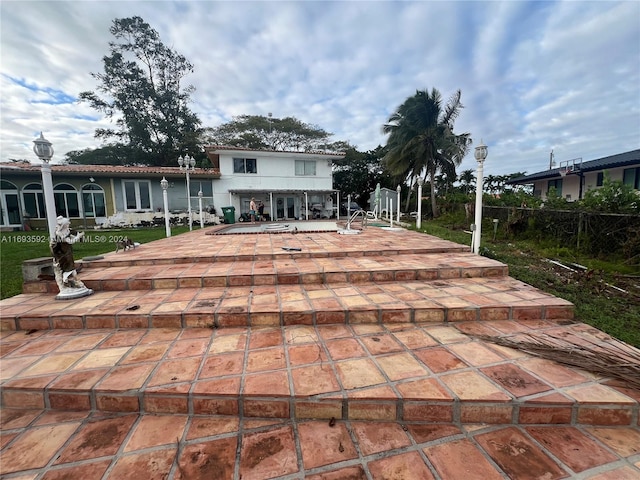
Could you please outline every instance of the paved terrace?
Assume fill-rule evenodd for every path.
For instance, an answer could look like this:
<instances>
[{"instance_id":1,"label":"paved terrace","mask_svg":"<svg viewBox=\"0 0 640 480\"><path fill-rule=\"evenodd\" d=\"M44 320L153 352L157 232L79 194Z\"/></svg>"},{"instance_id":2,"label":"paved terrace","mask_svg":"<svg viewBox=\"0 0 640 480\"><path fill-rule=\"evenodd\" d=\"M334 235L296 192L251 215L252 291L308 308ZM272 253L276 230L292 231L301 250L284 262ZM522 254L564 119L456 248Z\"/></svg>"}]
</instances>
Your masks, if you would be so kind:
<instances>
[{"instance_id":1,"label":"paved terrace","mask_svg":"<svg viewBox=\"0 0 640 480\"><path fill-rule=\"evenodd\" d=\"M352 479L567 478L640 479L639 391L609 379L479 340L475 335L553 334L585 343L631 348L573 319L573 305L510 278L506 265L469 253L466 247L412 232L370 228L359 235L328 233L209 235L199 230L85 263L79 276L97 293L82 299L56 302L46 281L24 285L26 293L0 302L0 384L2 391L0 470L1 478L40 479L84 478L233 479Z\"/></svg>"}]
</instances>

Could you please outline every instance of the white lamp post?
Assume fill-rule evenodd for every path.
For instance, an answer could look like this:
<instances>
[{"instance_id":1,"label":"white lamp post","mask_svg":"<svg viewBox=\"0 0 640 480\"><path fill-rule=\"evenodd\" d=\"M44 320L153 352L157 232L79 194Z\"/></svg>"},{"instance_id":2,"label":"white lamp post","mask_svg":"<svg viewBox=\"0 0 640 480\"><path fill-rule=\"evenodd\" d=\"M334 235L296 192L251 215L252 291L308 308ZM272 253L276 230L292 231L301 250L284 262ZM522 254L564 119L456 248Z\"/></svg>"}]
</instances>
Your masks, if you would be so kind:
<instances>
[{"instance_id":1,"label":"white lamp post","mask_svg":"<svg viewBox=\"0 0 640 480\"><path fill-rule=\"evenodd\" d=\"M401 187L399 184L397 187L397 222L399 226L400 224L400 216L401 196Z\"/></svg>"},{"instance_id":2,"label":"white lamp post","mask_svg":"<svg viewBox=\"0 0 640 480\"><path fill-rule=\"evenodd\" d=\"M488 148L481 139L481 144L475 148L474 156L478 163L477 172L476 202L475 209L475 229L473 235L473 247L472 249L473 253L479 254L481 235L482 207L483 183L483 165L488 153Z\"/></svg>"},{"instance_id":3,"label":"white lamp post","mask_svg":"<svg viewBox=\"0 0 640 480\"><path fill-rule=\"evenodd\" d=\"M187 192L188 208L189 226L190 232L192 229L192 213L191 209L190 186L190 171L194 171L196 163L195 159L187 154L185 154L184 160L182 156L178 156L178 163L181 171L185 171L186 175L186 184Z\"/></svg>"},{"instance_id":4,"label":"white lamp post","mask_svg":"<svg viewBox=\"0 0 640 480\"><path fill-rule=\"evenodd\" d=\"M422 178L418 178L417 183L418 181L418 198L417 211L416 228L419 229L421 228L421 222L422 212L421 214L422 208L421 209L422 201L422 192L423 180Z\"/></svg>"},{"instance_id":5,"label":"white lamp post","mask_svg":"<svg viewBox=\"0 0 640 480\"><path fill-rule=\"evenodd\" d=\"M164 176L161 182L161 186L163 193L163 201L165 221L165 229L167 238L171 236L170 221L169 215L168 200L168 195L167 191L169 183Z\"/></svg>"},{"instance_id":6,"label":"white lamp post","mask_svg":"<svg viewBox=\"0 0 640 480\"><path fill-rule=\"evenodd\" d=\"M49 163L54 153L54 150L51 143L43 137L42 131L40 137L33 141L34 145L34 152L42 162L41 172L42 176L44 198L49 236L50 240L54 240L57 223L56 218L55 198L54 198L51 168Z\"/></svg>"},{"instance_id":7,"label":"white lamp post","mask_svg":"<svg viewBox=\"0 0 640 480\"><path fill-rule=\"evenodd\" d=\"M201 189L201 185L200 183L200 188L198 194L199 211L200 223L200 227L204 229L203 212L203 203L202 205L203 199L203 193Z\"/></svg>"}]
</instances>

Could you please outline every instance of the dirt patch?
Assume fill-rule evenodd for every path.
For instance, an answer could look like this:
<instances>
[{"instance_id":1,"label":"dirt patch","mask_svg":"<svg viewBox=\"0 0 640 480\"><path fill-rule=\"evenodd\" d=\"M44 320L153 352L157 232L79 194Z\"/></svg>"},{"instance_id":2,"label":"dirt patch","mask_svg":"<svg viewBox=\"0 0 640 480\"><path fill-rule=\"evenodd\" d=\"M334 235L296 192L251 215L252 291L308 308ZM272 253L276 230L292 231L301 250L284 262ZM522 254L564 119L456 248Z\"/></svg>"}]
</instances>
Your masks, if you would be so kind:
<instances>
[{"instance_id":1,"label":"dirt patch","mask_svg":"<svg viewBox=\"0 0 640 480\"><path fill-rule=\"evenodd\" d=\"M199 301L196 305L196 307L214 307L216 306L216 302L212 300L206 300L202 301Z\"/></svg>"},{"instance_id":2,"label":"dirt patch","mask_svg":"<svg viewBox=\"0 0 640 480\"><path fill-rule=\"evenodd\" d=\"M268 457L278 453L284 449L284 447L280 438L274 436L262 439L249 447L246 453L246 461L249 468L253 468Z\"/></svg>"},{"instance_id":3,"label":"dirt patch","mask_svg":"<svg viewBox=\"0 0 640 480\"><path fill-rule=\"evenodd\" d=\"M115 439L120 437L120 431L117 425L111 424L102 429L96 430L91 432L78 447L78 450L82 450L88 448L95 450L100 450L113 444Z\"/></svg>"},{"instance_id":4,"label":"dirt patch","mask_svg":"<svg viewBox=\"0 0 640 480\"><path fill-rule=\"evenodd\" d=\"M197 467L198 472L204 476L201 478L215 478L216 475L226 467L226 461L222 461L214 452L205 453L199 451L191 453L189 457L189 462Z\"/></svg>"},{"instance_id":5,"label":"dirt patch","mask_svg":"<svg viewBox=\"0 0 640 480\"><path fill-rule=\"evenodd\" d=\"M527 387L527 382L523 379L519 377L515 376L498 376L495 380L507 387L517 388L521 389Z\"/></svg>"}]
</instances>

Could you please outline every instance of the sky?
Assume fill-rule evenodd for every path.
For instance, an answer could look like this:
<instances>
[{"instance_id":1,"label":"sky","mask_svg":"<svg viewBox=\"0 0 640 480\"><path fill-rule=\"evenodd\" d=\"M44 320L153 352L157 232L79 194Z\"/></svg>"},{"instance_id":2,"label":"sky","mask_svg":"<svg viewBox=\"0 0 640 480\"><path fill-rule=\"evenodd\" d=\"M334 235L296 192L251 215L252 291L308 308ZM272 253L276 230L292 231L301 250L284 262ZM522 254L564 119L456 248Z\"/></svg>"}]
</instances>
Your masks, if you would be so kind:
<instances>
[{"instance_id":1,"label":"sky","mask_svg":"<svg viewBox=\"0 0 640 480\"><path fill-rule=\"evenodd\" d=\"M99 147L102 143L93 137L95 129L113 126L103 115L78 101L79 93L99 86L90 73L103 73L102 57L108 54L109 29L114 19L140 16L158 32L163 43L186 57L196 69L184 79L195 87L190 106L206 127L216 127L239 115L291 116L332 133L331 141L347 141L363 152L387 143L381 127L400 104L419 90L437 88L445 100L460 88L464 107L456 121L454 133L470 133L474 144L457 171L477 168L472 149L482 141L488 146L484 175L503 175L519 172L533 173L548 169L551 149L557 163L574 159L591 160L640 148L640 1L416 1L59 1L1 1L0 6L0 85L1 91L0 160L25 159L37 163L32 141L42 132L55 148L54 163L62 161L67 151Z\"/></svg>"}]
</instances>

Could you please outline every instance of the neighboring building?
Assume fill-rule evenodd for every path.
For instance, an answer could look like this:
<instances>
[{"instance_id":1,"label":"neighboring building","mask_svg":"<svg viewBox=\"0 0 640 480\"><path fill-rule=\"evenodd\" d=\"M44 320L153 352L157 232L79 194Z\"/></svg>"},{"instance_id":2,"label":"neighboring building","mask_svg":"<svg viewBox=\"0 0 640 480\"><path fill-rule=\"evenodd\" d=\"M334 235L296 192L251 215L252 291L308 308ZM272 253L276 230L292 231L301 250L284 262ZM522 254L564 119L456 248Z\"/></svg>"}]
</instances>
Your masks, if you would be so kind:
<instances>
[{"instance_id":1,"label":"neighboring building","mask_svg":"<svg viewBox=\"0 0 640 480\"><path fill-rule=\"evenodd\" d=\"M173 215L185 214L190 200L194 222L198 222L199 198L198 193L202 191L203 211L223 216L222 207L234 206L237 220L242 212L248 212L249 200L253 197L265 203L265 213L270 213L270 218L305 218L307 211L305 205L309 205L309 216L331 216L334 202L332 184L332 161L344 156L313 153L262 151L208 146L206 150L214 168L190 170L190 191L187 197L186 176L178 167L134 167L99 165L51 165L57 215L69 217L75 226L81 224L89 228L99 225L134 225L164 217L163 196L160 182L164 177L169 183L168 194L169 208ZM26 228L46 228L46 217L40 165L22 161L0 163L0 185L1 227L15 229Z\"/></svg>"},{"instance_id":2,"label":"neighboring building","mask_svg":"<svg viewBox=\"0 0 640 480\"><path fill-rule=\"evenodd\" d=\"M550 189L554 187L559 195L570 201L574 201L582 199L587 191L601 187L603 184L605 171L612 181L620 181L640 191L640 149L623 153L584 162L580 159L560 162L560 167L512 179L506 184L517 185L533 185L535 196L545 199Z\"/></svg>"}]
</instances>

